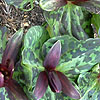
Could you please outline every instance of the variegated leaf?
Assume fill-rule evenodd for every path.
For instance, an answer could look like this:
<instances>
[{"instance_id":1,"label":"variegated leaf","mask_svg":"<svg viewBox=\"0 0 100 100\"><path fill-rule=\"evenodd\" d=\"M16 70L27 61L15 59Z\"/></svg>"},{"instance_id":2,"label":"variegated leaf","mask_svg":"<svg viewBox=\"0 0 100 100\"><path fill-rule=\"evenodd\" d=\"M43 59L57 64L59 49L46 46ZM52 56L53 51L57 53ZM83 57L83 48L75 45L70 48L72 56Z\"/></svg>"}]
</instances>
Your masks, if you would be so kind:
<instances>
[{"instance_id":1,"label":"variegated leaf","mask_svg":"<svg viewBox=\"0 0 100 100\"><path fill-rule=\"evenodd\" d=\"M21 10L28 11L32 10L34 6L33 3L35 0L5 0L5 2L9 5L13 5L21 9ZM25 4L26 6L29 2L31 6L29 9L23 9L25 8Z\"/></svg>"},{"instance_id":2,"label":"variegated leaf","mask_svg":"<svg viewBox=\"0 0 100 100\"><path fill-rule=\"evenodd\" d=\"M22 64L26 66L33 67L41 67L42 65L42 61L43 63L42 58L41 52L43 43L49 38L47 31L42 27L40 26L33 26L35 27L31 27L28 31L25 36L24 43L24 48L22 52Z\"/></svg>"},{"instance_id":3,"label":"variegated leaf","mask_svg":"<svg viewBox=\"0 0 100 100\"><path fill-rule=\"evenodd\" d=\"M63 35L65 36L60 36L49 39L48 41L44 43L43 48L43 53L42 53L44 56L45 57L48 52L50 47L58 40L60 40L62 45L62 53L61 58L59 64L56 69L57 70L58 70L64 73L68 76L72 77L72 78L77 75L83 72L89 71L94 65L100 62L99 58L100 56L100 39L98 38L94 39L90 38L92 39L87 39L86 41L80 40L82 41L79 41L73 37L67 36L69 35Z\"/></svg>"},{"instance_id":4,"label":"variegated leaf","mask_svg":"<svg viewBox=\"0 0 100 100\"><path fill-rule=\"evenodd\" d=\"M80 40L84 40L90 37L93 37L93 31L91 25L91 14L83 8L80 7L72 4L69 4L65 6L58 9L57 11L45 12L44 13L45 18L49 26L47 27L49 28L47 28L51 37L62 35L67 35L65 34L72 36L73 36L78 39Z\"/></svg>"},{"instance_id":5,"label":"variegated leaf","mask_svg":"<svg viewBox=\"0 0 100 100\"><path fill-rule=\"evenodd\" d=\"M99 87L100 80L97 79L98 73L94 72L87 72L82 74L81 74L78 79L78 85L80 89L81 93L81 97L82 96L80 100L99 100L100 98L100 85Z\"/></svg>"}]
</instances>

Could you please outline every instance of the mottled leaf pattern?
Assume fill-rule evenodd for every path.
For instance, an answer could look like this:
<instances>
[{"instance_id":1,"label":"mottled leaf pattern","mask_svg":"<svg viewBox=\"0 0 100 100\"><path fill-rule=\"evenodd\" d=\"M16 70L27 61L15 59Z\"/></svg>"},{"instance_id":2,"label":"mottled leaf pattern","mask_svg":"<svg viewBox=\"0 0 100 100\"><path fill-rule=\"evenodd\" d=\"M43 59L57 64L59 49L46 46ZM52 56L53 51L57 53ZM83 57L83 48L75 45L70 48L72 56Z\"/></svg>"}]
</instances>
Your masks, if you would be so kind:
<instances>
[{"instance_id":1,"label":"mottled leaf pattern","mask_svg":"<svg viewBox=\"0 0 100 100\"><path fill-rule=\"evenodd\" d=\"M39 26L35 26L31 28L30 28L28 32L26 33L24 41L24 47L22 55L22 62L20 62L16 64L17 67L14 73L14 79L16 79L20 84L23 88L29 99L30 100L35 100L35 96L33 94L34 89L35 89L37 78L41 70L42 66L43 63L41 63L45 60L42 59L43 54L42 56L42 50L43 42L42 42L44 39L44 43L48 38L47 31L45 34L44 28L43 28ZM40 100L66 100L68 98L68 100L74 100L70 98L61 93L60 94L54 93L53 93L49 87L48 87L45 94L44 95ZM38 62L34 62L34 57L38 58L36 59L41 59L36 61ZM32 56L32 54L33 53L37 56ZM33 57L32 59L28 58L30 57ZM25 51L27 50L27 51L25 54L24 51ZM51 47L47 48L50 49ZM77 41L76 38L75 40ZM32 53L29 52L31 51ZM50 45L52 46L52 44ZM39 53L40 51L40 55ZM21 65L19 64L21 63ZM36 48L37 47L39 48Z\"/></svg>"},{"instance_id":2,"label":"mottled leaf pattern","mask_svg":"<svg viewBox=\"0 0 100 100\"><path fill-rule=\"evenodd\" d=\"M1 26L0 27L0 61L1 63L3 51L5 50L7 39L7 28L4 26L5 27Z\"/></svg>"},{"instance_id":3,"label":"mottled leaf pattern","mask_svg":"<svg viewBox=\"0 0 100 100\"><path fill-rule=\"evenodd\" d=\"M98 73L94 72L87 72L82 74L81 74L78 79L78 83L81 93L82 98L79 100L100 100L100 87L99 83L100 85L100 80L97 80Z\"/></svg>"},{"instance_id":4,"label":"mottled leaf pattern","mask_svg":"<svg viewBox=\"0 0 100 100\"><path fill-rule=\"evenodd\" d=\"M91 14L83 8L81 8L81 7L70 4L71 5L67 5L63 7L62 7L56 11L46 12L44 12L44 15L47 22L49 26L47 26L51 29L48 30L51 37L62 35L66 34L72 36L73 36L80 40L84 40L90 37L93 37L93 31L91 25Z\"/></svg>"},{"instance_id":5,"label":"mottled leaf pattern","mask_svg":"<svg viewBox=\"0 0 100 100\"><path fill-rule=\"evenodd\" d=\"M22 64L23 64L30 67L35 67L36 65L36 67L40 66L41 68L43 61L42 62L41 50L42 46L45 41L49 38L48 34L46 30L40 26L33 26L35 27L31 27L28 31L25 36L24 43L24 50L22 52Z\"/></svg>"},{"instance_id":6,"label":"mottled leaf pattern","mask_svg":"<svg viewBox=\"0 0 100 100\"><path fill-rule=\"evenodd\" d=\"M33 2L36 0L5 0L7 4L16 6L17 7L25 11L29 11L33 9L34 5L33 7ZM32 7L28 9L24 9L25 5L27 5L29 2L31 6Z\"/></svg>"},{"instance_id":7,"label":"mottled leaf pattern","mask_svg":"<svg viewBox=\"0 0 100 100\"><path fill-rule=\"evenodd\" d=\"M62 53L60 61L58 67L56 69L63 72L67 75L72 77L73 79L74 75L78 75L80 73L85 72L89 70L96 64L100 62L99 57L100 59L100 39L96 38L97 39L88 39L85 41L81 40L81 41L76 40L74 37L71 37L67 35L63 35L65 36L60 36L49 39L48 41L44 43L43 48L43 53L42 53L44 56L45 57L47 53L48 52L50 47L58 40L60 40L62 45Z\"/></svg>"}]
</instances>

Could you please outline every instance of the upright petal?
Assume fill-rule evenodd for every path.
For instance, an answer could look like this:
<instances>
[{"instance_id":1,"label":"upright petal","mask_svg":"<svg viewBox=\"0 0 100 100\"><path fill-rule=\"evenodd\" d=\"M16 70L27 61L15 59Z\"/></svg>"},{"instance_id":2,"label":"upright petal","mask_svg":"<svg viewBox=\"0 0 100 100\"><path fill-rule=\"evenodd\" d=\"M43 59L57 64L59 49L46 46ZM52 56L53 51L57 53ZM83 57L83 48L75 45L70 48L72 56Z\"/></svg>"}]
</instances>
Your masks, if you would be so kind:
<instances>
[{"instance_id":1,"label":"upright petal","mask_svg":"<svg viewBox=\"0 0 100 100\"><path fill-rule=\"evenodd\" d=\"M57 71L57 74L61 82L62 86L62 92L66 95L74 99L80 99L80 95L78 91L76 90L72 84L68 79L63 73Z\"/></svg>"},{"instance_id":2,"label":"upright petal","mask_svg":"<svg viewBox=\"0 0 100 100\"><path fill-rule=\"evenodd\" d=\"M36 86L34 92L34 94L37 98L39 100L44 94L45 93L48 86L48 82L47 75L45 71L42 72L41 71L37 80Z\"/></svg>"},{"instance_id":3,"label":"upright petal","mask_svg":"<svg viewBox=\"0 0 100 100\"><path fill-rule=\"evenodd\" d=\"M8 84L5 85L9 88L9 89L12 95L15 99L16 100L28 100L27 96L26 95L20 85L14 80L10 80Z\"/></svg>"},{"instance_id":4,"label":"upright petal","mask_svg":"<svg viewBox=\"0 0 100 100\"><path fill-rule=\"evenodd\" d=\"M3 87L4 85L4 76L0 71L0 87Z\"/></svg>"},{"instance_id":5,"label":"upright petal","mask_svg":"<svg viewBox=\"0 0 100 100\"><path fill-rule=\"evenodd\" d=\"M50 71L52 72L48 72L49 84L52 91L57 93L61 92L62 88L61 82L60 81L55 71Z\"/></svg>"},{"instance_id":6,"label":"upright petal","mask_svg":"<svg viewBox=\"0 0 100 100\"><path fill-rule=\"evenodd\" d=\"M44 61L44 65L43 63L44 67L48 70L52 70L56 68L55 67L58 65L61 53L61 44L59 40L52 46L52 47L46 57Z\"/></svg>"},{"instance_id":7,"label":"upright petal","mask_svg":"<svg viewBox=\"0 0 100 100\"><path fill-rule=\"evenodd\" d=\"M5 65L9 65L10 61L13 60L15 62L16 57L18 53L19 48L20 48L23 35L23 30L22 29L20 30L14 34L8 42L5 50L3 54L2 60L2 64Z\"/></svg>"}]
</instances>

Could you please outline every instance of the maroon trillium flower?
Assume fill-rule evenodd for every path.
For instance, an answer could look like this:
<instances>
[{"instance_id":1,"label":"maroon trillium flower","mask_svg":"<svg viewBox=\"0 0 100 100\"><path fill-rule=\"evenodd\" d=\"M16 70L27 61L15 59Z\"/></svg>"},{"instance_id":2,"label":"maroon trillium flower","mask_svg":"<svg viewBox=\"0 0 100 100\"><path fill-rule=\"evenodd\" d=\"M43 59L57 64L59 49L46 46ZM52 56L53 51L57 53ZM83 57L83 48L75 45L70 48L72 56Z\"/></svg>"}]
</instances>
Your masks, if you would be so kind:
<instances>
[{"instance_id":1,"label":"maroon trillium flower","mask_svg":"<svg viewBox=\"0 0 100 100\"><path fill-rule=\"evenodd\" d=\"M23 32L19 32L19 33L14 34L11 38L7 44L6 48L3 54L2 60L0 66L0 88L5 87L8 92L9 92L8 95L9 93L8 97L12 100L17 100L15 99L20 100L28 100L26 96L23 91L23 90L20 86L16 81L12 79L12 77L14 70L14 66L16 58L16 57L18 53L19 48L20 48L23 35ZM2 97L1 98L2 100Z\"/></svg>"},{"instance_id":2,"label":"maroon trillium flower","mask_svg":"<svg viewBox=\"0 0 100 100\"><path fill-rule=\"evenodd\" d=\"M36 99L40 99L44 94L45 93L48 86L49 85L52 91L58 93L60 93L62 91L65 95L69 96L74 99L78 99L80 98L80 94L78 92L71 83L65 75L61 72L55 70L56 66L58 65L61 54L61 45L60 41L57 41L52 47L46 57L44 61L43 66L45 67L45 71L40 72L39 76L37 80L36 86L34 91L34 95L38 98Z\"/></svg>"}]
</instances>

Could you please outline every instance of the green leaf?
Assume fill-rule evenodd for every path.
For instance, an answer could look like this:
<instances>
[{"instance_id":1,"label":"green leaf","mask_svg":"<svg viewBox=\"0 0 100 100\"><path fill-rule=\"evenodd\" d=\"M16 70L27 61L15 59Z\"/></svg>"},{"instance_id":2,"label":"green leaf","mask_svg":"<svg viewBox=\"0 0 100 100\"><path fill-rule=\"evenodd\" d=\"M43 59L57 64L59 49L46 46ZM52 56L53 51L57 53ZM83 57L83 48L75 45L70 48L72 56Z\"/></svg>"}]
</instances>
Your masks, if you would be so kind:
<instances>
[{"instance_id":1,"label":"green leaf","mask_svg":"<svg viewBox=\"0 0 100 100\"><path fill-rule=\"evenodd\" d=\"M49 29L49 33L51 37L62 35L67 35L65 34L72 36L73 36L80 40L84 40L90 37L93 37L93 30L91 26L91 14L83 8L80 7L72 4L67 4L67 5L58 9L57 11L45 12L44 13L45 18L49 26L47 27L49 27L48 31Z\"/></svg>"},{"instance_id":2,"label":"green leaf","mask_svg":"<svg viewBox=\"0 0 100 100\"><path fill-rule=\"evenodd\" d=\"M100 98L100 88L99 83L100 85L98 78L97 80L98 73L92 72L87 72L82 74L81 74L78 79L78 85L80 89L81 93L81 99L79 100L99 100Z\"/></svg>"},{"instance_id":3,"label":"green leaf","mask_svg":"<svg viewBox=\"0 0 100 100\"><path fill-rule=\"evenodd\" d=\"M7 39L7 28L4 26L5 27L1 26L0 27L0 63L2 59L3 51L5 50Z\"/></svg>"},{"instance_id":4,"label":"green leaf","mask_svg":"<svg viewBox=\"0 0 100 100\"><path fill-rule=\"evenodd\" d=\"M45 57L52 45L58 40L60 40L62 45L62 53L59 64L56 69L57 70L58 70L66 74L66 75L71 77L72 78L77 75L83 72L89 71L94 65L100 62L99 57L100 59L100 39L98 38L94 39L90 38L92 39L88 39L85 41L81 40L79 41L73 37L67 36L69 35L63 35L65 36L60 36L49 39L48 41L44 43L43 48L43 53L42 53L44 57Z\"/></svg>"},{"instance_id":5,"label":"green leaf","mask_svg":"<svg viewBox=\"0 0 100 100\"><path fill-rule=\"evenodd\" d=\"M31 28L30 28L26 34L25 36L24 43L23 51L22 56L22 60L19 60L22 62L19 62L16 64L17 68L15 69L14 76L13 76L20 84L23 88L29 99L30 100L35 100L34 94L33 93L36 83L39 72L40 74L41 68L37 68L40 67L42 67L42 63L40 62L42 61L43 63L43 59L42 56L43 56L41 50L42 52L42 47L45 41L49 38L46 30L43 28L39 26L35 26ZM39 100L58 100L56 99L62 100L66 100L68 98L68 100L74 100L70 98L61 93L57 94L52 92L50 88L48 87L47 91L46 92L42 98ZM36 58L41 60L41 61L38 60L36 61L38 62L34 62L34 57L33 59L32 53L36 54ZM26 56L27 54L30 55L31 59L27 58L30 56ZM28 52L24 53L25 49ZM39 50L38 52L36 51ZM41 57L38 56L40 56L41 54ZM40 51L40 55L39 53Z\"/></svg>"},{"instance_id":6,"label":"green leaf","mask_svg":"<svg viewBox=\"0 0 100 100\"><path fill-rule=\"evenodd\" d=\"M22 64L23 64L30 67L30 66L33 67L41 67L42 65L43 60L42 62L42 60L41 51L43 43L49 38L49 36L46 30L44 30L46 29L40 26L33 26L35 27L31 27L28 31L25 36L24 43L24 48L22 52Z\"/></svg>"},{"instance_id":7,"label":"green leaf","mask_svg":"<svg viewBox=\"0 0 100 100\"><path fill-rule=\"evenodd\" d=\"M99 31L100 25L100 15L98 14L93 14L93 16L91 20L92 20L92 25L93 23L95 27L97 32Z\"/></svg>"},{"instance_id":8,"label":"green leaf","mask_svg":"<svg viewBox=\"0 0 100 100\"><path fill-rule=\"evenodd\" d=\"M28 11L32 10L34 6L33 7L33 2L36 0L5 0L7 4L16 6L17 7L21 9L21 10ZM24 9L25 5L27 5L29 2L31 6L32 7L28 9Z\"/></svg>"}]
</instances>

